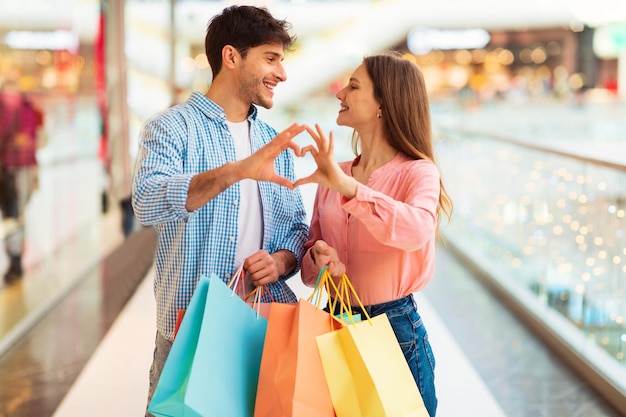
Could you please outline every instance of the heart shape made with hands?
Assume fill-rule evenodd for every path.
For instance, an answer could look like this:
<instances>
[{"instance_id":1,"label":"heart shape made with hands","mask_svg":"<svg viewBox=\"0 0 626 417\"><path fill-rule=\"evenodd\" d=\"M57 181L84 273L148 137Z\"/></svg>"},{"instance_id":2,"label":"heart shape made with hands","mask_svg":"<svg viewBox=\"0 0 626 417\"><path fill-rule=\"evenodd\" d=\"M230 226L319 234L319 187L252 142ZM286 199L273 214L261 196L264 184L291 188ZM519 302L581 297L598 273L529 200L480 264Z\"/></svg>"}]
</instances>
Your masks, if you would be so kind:
<instances>
[{"instance_id":1,"label":"heart shape made with hands","mask_svg":"<svg viewBox=\"0 0 626 417\"><path fill-rule=\"evenodd\" d=\"M314 129L307 125L302 125L294 123L275 137L272 141L272 148L266 156L274 159L280 151L291 149L296 157L306 162L299 162L295 164L297 181L293 182L275 174L271 181L292 189L298 186L310 183L315 183L328 186L344 174L334 158L334 136L332 131L327 136L317 123ZM306 130L313 140L313 144L307 144L301 148L294 138Z\"/></svg>"}]
</instances>

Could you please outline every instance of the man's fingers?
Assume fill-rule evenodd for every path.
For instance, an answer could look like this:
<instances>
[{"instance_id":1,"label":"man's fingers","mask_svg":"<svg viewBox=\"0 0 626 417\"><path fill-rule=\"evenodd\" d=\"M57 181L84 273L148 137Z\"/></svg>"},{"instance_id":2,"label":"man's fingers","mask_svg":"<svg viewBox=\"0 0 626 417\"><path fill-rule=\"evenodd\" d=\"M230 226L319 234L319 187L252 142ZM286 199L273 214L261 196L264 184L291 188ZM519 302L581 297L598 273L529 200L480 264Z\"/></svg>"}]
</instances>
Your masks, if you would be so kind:
<instances>
[{"instance_id":1,"label":"man's fingers","mask_svg":"<svg viewBox=\"0 0 626 417\"><path fill-rule=\"evenodd\" d=\"M297 123L294 123L282 132L289 136L289 138L292 138L303 132L307 127L306 125L301 125Z\"/></svg>"},{"instance_id":2,"label":"man's fingers","mask_svg":"<svg viewBox=\"0 0 626 417\"><path fill-rule=\"evenodd\" d=\"M297 123L294 123L286 129L279 133L270 143L278 146L278 148L270 147L273 155L276 156L281 152L289 148L293 150L296 155L300 155L300 149L298 145L294 142L292 140L294 137L301 133L306 129L306 125L301 125Z\"/></svg>"},{"instance_id":3,"label":"man's fingers","mask_svg":"<svg viewBox=\"0 0 626 417\"><path fill-rule=\"evenodd\" d=\"M280 185L288 188L293 190L295 188L295 184L287 179L287 178L274 174L271 181Z\"/></svg>"},{"instance_id":4,"label":"man's fingers","mask_svg":"<svg viewBox=\"0 0 626 417\"><path fill-rule=\"evenodd\" d=\"M301 156L301 151L299 145L298 145L292 141L289 141L287 145L287 148L289 148L293 150L295 155L297 156Z\"/></svg>"},{"instance_id":5,"label":"man's fingers","mask_svg":"<svg viewBox=\"0 0 626 417\"><path fill-rule=\"evenodd\" d=\"M298 186L306 184L311 183L313 182L312 175L310 176L299 179L294 183L294 187L298 187Z\"/></svg>"}]
</instances>

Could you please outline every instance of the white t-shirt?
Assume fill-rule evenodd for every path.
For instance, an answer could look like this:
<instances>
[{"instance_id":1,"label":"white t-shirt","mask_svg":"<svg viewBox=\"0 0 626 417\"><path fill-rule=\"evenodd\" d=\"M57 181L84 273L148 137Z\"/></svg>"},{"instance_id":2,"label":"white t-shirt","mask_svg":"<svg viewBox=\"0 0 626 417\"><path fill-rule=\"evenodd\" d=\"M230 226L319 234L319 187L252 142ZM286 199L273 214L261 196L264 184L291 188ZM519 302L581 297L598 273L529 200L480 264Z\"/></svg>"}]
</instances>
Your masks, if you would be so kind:
<instances>
[{"instance_id":1,"label":"white t-shirt","mask_svg":"<svg viewBox=\"0 0 626 417\"><path fill-rule=\"evenodd\" d=\"M235 258L235 270L239 267L247 257L261 249L263 240L263 217L261 199L257 181L249 179L245 179L239 182L241 193L241 198L239 202L239 233ZM247 120L242 122L226 122L231 132L235 147L237 160L241 160L251 155L251 149L249 129L249 124Z\"/></svg>"}]
</instances>

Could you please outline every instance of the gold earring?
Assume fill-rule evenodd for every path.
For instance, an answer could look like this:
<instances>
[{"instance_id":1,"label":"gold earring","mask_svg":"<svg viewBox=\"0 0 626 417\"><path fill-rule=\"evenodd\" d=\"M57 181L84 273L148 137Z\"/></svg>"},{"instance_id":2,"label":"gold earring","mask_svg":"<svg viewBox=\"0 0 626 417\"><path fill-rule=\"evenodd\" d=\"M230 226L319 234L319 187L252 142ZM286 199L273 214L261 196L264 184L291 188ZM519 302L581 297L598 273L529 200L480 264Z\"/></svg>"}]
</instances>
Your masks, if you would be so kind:
<instances>
[{"instance_id":1,"label":"gold earring","mask_svg":"<svg viewBox=\"0 0 626 417\"><path fill-rule=\"evenodd\" d=\"M379 113L375 116L379 119L383 118L381 117L383 116Z\"/></svg>"}]
</instances>

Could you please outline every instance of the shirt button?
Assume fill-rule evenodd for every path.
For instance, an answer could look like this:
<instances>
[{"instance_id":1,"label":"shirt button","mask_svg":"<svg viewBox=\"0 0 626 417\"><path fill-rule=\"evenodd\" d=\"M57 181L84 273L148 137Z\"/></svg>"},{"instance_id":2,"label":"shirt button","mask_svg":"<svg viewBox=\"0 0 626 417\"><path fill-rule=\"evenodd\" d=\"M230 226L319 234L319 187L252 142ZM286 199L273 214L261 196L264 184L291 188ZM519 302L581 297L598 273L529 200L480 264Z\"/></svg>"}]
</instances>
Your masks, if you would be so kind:
<instances>
[{"instance_id":1,"label":"shirt button","mask_svg":"<svg viewBox=\"0 0 626 417\"><path fill-rule=\"evenodd\" d=\"M236 239L232 236L228 239L232 242L236 241L234 240Z\"/></svg>"},{"instance_id":2,"label":"shirt button","mask_svg":"<svg viewBox=\"0 0 626 417\"><path fill-rule=\"evenodd\" d=\"M233 203L236 207L238 205L238 201L236 198L233 202Z\"/></svg>"}]
</instances>

